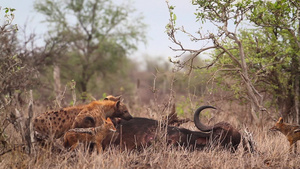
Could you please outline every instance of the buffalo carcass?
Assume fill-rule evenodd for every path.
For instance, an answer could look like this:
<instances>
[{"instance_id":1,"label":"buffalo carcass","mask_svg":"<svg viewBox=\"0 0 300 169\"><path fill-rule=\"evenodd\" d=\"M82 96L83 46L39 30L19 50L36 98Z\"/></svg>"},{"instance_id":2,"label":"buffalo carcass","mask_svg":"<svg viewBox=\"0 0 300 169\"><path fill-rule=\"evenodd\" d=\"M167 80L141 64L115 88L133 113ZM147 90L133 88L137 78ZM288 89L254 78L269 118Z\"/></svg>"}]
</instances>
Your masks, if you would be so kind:
<instances>
[{"instance_id":1,"label":"buffalo carcass","mask_svg":"<svg viewBox=\"0 0 300 169\"><path fill-rule=\"evenodd\" d=\"M241 141L241 137L242 139L240 132L236 129L230 124L226 122L221 122L217 123L212 126L209 126L202 124L199 118L201 111L208 108L216 109L215 107L211 106L200 106L195 112L194 117L194 121L195 125L200 131L205 132L210 132L211 134L210 139L211 137L211 139L210 143L214 144L218 144L224 147L230 148L233 151L235 151L238 147Z\"/></svg>"},{"instance_id":2,"label":"buffalo carcass","mask_svg":"<svg viewBox=\"0 0 300 169\"><path fill-rule=\"evenodd\" d=\"M149 145L154 142L158 135L159 126L160 126L158 121L152 119L135 117L128 121L121 120L117 126L117 132L113 135L107 137L103 142L103 146L106 147L110 144L119 145L123 150L125 147L129 150L136 149L140 149ZM182 128L171 126L166 126L167 131L166 140L168 144L179 145L193 149L195 148L200 149L204 148L208 143L210 133L201 132L197 132Z\"/></svg>"},{"instance_id":3,"label":"buffalo carcass","mask_svg":"<svg viewBox=\"0 0 300 169\"><path fill-rule=\"evenodd\" d=\"M241 141L241 137L240 133L229 124L224 122L218 123L212 127L203 125L199 119L199 115L201 111L207 108L215 108L211 106L202 106L197 109L194 116L195 118L195 126L201 131L193 131L183 128L176 127L172 126L166 126L167 131L166 140L168 144L184 146L193 149L202 149L205 147L209 148L217 146L216 142L223 147L228 148L235 151ZM126 148L130 150L133 149L139 149L146 146L150 144L156 139L157 135L157 130L160 125L158 121L152 119L144 118L139 118L135 117L128 121L122 120L118 122L117 127L117 131L114 136L108 136L103 142L103 146L106 147L110 144L119 145L122 149Z\"/></svg>"}]
</instances>

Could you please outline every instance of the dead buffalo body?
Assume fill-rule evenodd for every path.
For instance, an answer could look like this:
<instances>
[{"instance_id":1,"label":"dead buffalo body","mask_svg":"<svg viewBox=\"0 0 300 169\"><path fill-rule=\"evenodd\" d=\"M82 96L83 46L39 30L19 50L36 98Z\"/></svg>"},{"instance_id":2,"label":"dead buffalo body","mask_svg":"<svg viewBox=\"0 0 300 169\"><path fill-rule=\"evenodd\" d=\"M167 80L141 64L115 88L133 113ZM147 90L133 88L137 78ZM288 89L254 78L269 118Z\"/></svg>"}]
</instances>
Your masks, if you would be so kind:
<instances>
[{"instance_id":1,"label":"dead buffalo body","mask_svg":"<svg viewBox=\"0 0 300 169\"><path fill-rule=\"evenodd\" d=\"M203 106L198 108L195 112L194 116L194 120L196 127L201 131L193 131L183 128L171 126L166 127L167 131L166 140L168 144L178 145L194 149L202 149L205 147L209 148L219 146L235 151L240 143L241 141L241 135L238 130L233 127L233 126L226 122L221 122L216 124L212 126L207 126L201 123L199 117L202 110L209 108L216 109L211 106ZM128 150L134 149L138 149L149 145L156 139L157 135L158 127L161 126L158 121L152 119L144 118L134 118L128 121L122 120L118 122L116 135L112 136L108 136L103 142L104 147L106 147L110 144L118 145L122 148L126 147Z\"/></svg>"},{"instance_id":2,"label":"dead buffalo body","mask_svg":"<svg viewBox=\"0 0 300 169\"><path fill-rule=\"evenodd\" d=\"M139 149L146 146L150 145L157 138L159 129L165 129L163 127L159 128L159 122L155 120L146 118L132 118L130 121L121 120L117 126L117 134L109 136L103 141L103 146L106 147L110 144L118 145L124 149L125 147L130 150L133 149ZM170 126L166 126L167 131L166 140L168 144L177 145L188 147L192 149L196 148L198 149L202 149L208 144L210 133L192 131L187 129Z\"/></svg>"},{"instance_id":3,"label":"dead buffalo body","mask_svg":"<svg viewBox=\"0 0 300 169\"><path fill-rule=\"evenodd\" d=\"M209 126L202 124L199 118L199 116L202 110L209 108L216 109L215 107L209 106L201 106L195 111L194 118L194 122L196 126L200 131L205 132L210 132L211 134L210 138L212 144L218 144L224 147L230 148L231 150L235 151L238 147L241 141L241 136L240 132L236 129L230 124L226 122L220 122L215 124L211 126Z\"/></svg>"}]
</instances>

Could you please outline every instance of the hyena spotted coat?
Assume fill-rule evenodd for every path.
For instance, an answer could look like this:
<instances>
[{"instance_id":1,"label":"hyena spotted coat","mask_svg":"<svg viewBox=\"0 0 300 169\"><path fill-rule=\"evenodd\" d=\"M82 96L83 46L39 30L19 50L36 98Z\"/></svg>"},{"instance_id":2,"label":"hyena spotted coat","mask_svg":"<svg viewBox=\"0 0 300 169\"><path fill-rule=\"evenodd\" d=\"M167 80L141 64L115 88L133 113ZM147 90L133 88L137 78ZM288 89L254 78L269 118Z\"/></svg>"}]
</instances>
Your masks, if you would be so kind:
<instances>
[{"instance_id":1,"label":"hyena spotted coat","mask_svg":"<svg viewBox=\"0 0 300 169\"><path fill-rule=\"evenodd\" d=\"M56 111L52 111L41 114L35 118L33 122L33 126L35 133L41 138L59 138L63 136L65 132L72 128L72 126L92 127L85 121L78 122L83 119L82 113L89 117L89 113L96 121L96 124L102 124L104 120L98 118L104 117L105 119L108 117L112 118L117 117L127 120L131 119L132 117L129 112L125 104L120 101L105 100L103 101L94 101L87 105L76 106L64 108ZM75 120L77 120L77 125L74 124ZM82 114L76 119L76 118L80 113Z\"/></svg>"},{"instance_id":2,"label":"hyena spotted coat","mask_svg":"<svg viewBox=\"0 0 300 169\"><path fill-rule=\"evenodd\" d=\"M106 106L100 105L99 105L96 103L92 103L83 109L75 118L72 128L86 128L86 118L84 117L91 117L94 119L95 123L95 127L100 126L104 123L103 119L105 119L109 117L112 118L116 117L120 117L123 119L128 120L132 118L132 117L129 113L127 107L119 101L115 102L117 103L111 106L107 106L108 103L114 103L113 101L107 100L108 101L103 101L107 103ZM92 126L87 126L90 127Z\"/></svg>"}]
</instances>

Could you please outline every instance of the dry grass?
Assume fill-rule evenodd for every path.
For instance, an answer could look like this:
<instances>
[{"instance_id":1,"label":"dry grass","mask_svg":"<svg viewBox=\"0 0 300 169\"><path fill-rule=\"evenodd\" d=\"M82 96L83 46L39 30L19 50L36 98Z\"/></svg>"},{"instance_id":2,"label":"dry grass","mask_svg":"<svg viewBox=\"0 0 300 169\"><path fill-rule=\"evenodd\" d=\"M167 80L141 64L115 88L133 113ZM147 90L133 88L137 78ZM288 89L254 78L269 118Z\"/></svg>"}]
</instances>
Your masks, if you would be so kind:
<instances>
[{"instance_id":1,"label":"dry grass","mask_svg":"<svg viewBox=\"0 0 300 169\"><path fill-rule=\"evenodd\" d=\"M121 151L116 147L112 147L105 151L101 154L97 154L96 151L91 154L83 150L82 145L74 152L63 151L59 153L48 149L44 149L36 144L33 153L29 155L18 149L0 156L0 168L72 168L76 169L89 168L104 168L108 169L125 168L199 168L273 168L299 168L300 164L299 154L290 154L288 151L289 145L284 135L268 131L269 126L265 126L264 129L246 125L253 135L256 145L257 152L252 154L248 154L244 152L241 145L236 153L232 153L226 150L216 150L190 151L180 147L170 147L163 142L163 140L159 140L149 147L144 148L142 151ZM162 117L161 107L156 106L152 109L148 108L139 108L138 111L132 111L132 115L157 119ZM13 128L9 129L5 131L10 134L10 144L16 144L19 142L18 135ZM193 123L189 122L183 126L192 130L196 130ZM228 118L221 113L218 118L209 123L212 124L217 121ZM229 121L243 131L243 127L241 127L240 122Z\"/></svg>"},{"instance_id":2,"label":"dry grass","mask_svg":"<svg viewBox=\"0 0 300 169\"><path fill-rule=\"evenodd\" d=\"M170 147L159 141L139 152L137 151L119 151L118 147L112 147L101 154L85 152L82 147L73 152L62 152L60 153L49 151L38 146L35 147L35 151L30 156L18 150L3 155L0 159L0 168L79 168L77 169L86 168L170 168L298 168L300 164L299 154L289 154L288 150L289 146L284 136L280 134L275 134L264 131L254 130L254 139L256 142L257 153L249 154L244 153L241 146L236 153L232 153L226 150L214 150L192 151L187 150L181 147Z\"/></svg>"},{"instance_id":3,"label":"dry grass","mask_svg":"<svg viewBox=\"0 0 300 169\"><path fill-rule=\"evenodd\" d=\"M245 154L241 147L235 154L225 150L218 150L190 151L180 147L170 147L160 142L158 142L151 146L139 152L135 151L130 152L126 151L120 152L117 147L112 147L101 154L84 152L82 147L73 152L54 153L37 147L36 150L31 156L29 156L19 151L14 151L3 156L2 155L0 164L1 168L79 168L77 169L86 168L170 168L298 168L300 164L299 154L288 154L288 143L282 135L269 135L266 131L262 132L254 131L255 135L254 135L257 145L257 149L258 153L249 154Z\"/></svg>"}]
</instances>

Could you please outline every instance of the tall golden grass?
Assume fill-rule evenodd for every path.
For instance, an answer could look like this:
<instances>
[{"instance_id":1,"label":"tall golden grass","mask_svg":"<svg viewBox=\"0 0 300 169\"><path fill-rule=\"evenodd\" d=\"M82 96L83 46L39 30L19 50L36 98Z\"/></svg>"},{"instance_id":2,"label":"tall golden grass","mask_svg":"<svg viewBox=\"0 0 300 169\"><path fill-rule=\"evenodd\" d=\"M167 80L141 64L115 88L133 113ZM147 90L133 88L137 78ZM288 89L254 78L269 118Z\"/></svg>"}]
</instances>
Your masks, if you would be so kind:
<instances>
[{"instance_id":1,"label":"tall golden grass","mask_svg":"<svg viewBox=\"0 0 300 169\"><path fill-rule=\"evenodd\" d=\"M245 168L300 168L300 154L289 154L289 144L286 139L281 133L271 132L268 130L271 126L272 122L266 121L264 127L258 127L248 124L242 124L243 122L232 113L229 118L227 111L233 112L237 109L230 110L230 108L206 118L201 119L204 123L208 123L208 119L212 117L210 124L223 120L229 121L243 133L245 126L253 135L253 139L255 142L255 153L245 153L241 144L237 152L232 153L227 150L217 149L207 149L200 151L192 151L188 150L183 147L172 147L167 145L162 139L158 139L154 144L139 151L134 150L132 151L120 151L118 147L112 146L98 155L95 150L93 153L85 152L83 146L79 146L75 151L69 152L65 150L61 152L54 151L50 148L44 148L35 144L32 152L29 156L22 148L15 148L8 152L0 156L0 168L75 168L73 169L92 168L119 169L126 168L186 168L232 168L236 169ZM153 118L158 120L161 119L163 113L161 108L156 104L153 108L140 106L138 111L130 110L134 116ZM15 145L21 143L19 135L12 126L6 130L11 145ZM194 126L193 122L189 122L183 125L186 129L197 130ZM192 113L188 113L184 116L191 118ZM43 112L42 109L34 112ZM163 138L164 133L161 133Z\"/></svg>"},{"instance_id":2,"label":"tall golden grass","mask_svg":"<svg viewBox=\"0 0 300 169\"><path fill-rule=\"evenodd\" d=\"M253 132L256 143L257 153L245 153L241 147L236 153L232 153L226 150L217 150L189 151L182 147L170 147L159 142L145 148L141 151L121 151L116 147L112 147L100 154L85 152L81 146L75 152L66 152L56 153L39 147L35 149L34 153L30 156L18 150L13 151L2 156L0 163L0 168L76 168L80 169L85 168L105 168L109 169L124 168L298 168L300 165L300 161L299 154L289 154L288 149L288 143L282 135L272 135L267 132L269 131L259 131L257 130Z\"/></svg>"}]
</instances>

